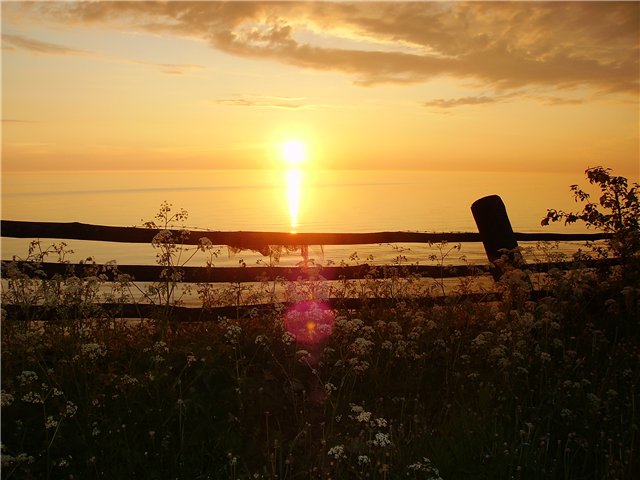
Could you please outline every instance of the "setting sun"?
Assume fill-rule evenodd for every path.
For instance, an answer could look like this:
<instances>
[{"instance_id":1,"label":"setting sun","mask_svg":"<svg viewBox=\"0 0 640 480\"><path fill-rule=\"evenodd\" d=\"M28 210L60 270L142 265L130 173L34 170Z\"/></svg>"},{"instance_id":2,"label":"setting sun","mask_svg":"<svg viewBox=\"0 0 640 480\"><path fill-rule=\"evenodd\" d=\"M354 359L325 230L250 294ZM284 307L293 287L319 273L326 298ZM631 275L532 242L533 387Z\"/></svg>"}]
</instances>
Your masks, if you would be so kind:
<instances>
[{"instance_id":1,"label":"setting sun","mask_svg":"<svg viewBox=\"0 0 640 480\"><path fill-rule=\"evenodd\" d=\"M448 479L481 478L535 480L640 479L640 375L640 0L557 1L359 0L290 1L242 0L0 0L0 478L289 478Z\"/></svg>"},{"instance_id":2,"label":"setting sun","mask_svg":"<svg viewBox=\"0 0 640 480\"><path fill-rule=\"evenodd\" d=\"M299 141L296 140L292 141L288 141L283 144L282 151L283 158L285 162L291 165L298 165L302 163L307 159L307 155L306 148L305 144Z\"/></svg>"}]
</instances>

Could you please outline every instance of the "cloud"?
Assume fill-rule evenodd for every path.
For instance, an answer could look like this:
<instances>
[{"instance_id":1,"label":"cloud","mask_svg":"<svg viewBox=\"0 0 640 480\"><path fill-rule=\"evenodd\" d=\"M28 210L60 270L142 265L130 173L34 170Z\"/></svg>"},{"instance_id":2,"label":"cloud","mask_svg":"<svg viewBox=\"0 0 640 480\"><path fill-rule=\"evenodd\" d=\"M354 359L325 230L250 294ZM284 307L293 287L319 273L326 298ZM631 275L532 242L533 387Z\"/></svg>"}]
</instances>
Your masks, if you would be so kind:
<instances>
[{"instance_id":1,"label":"cloud","mask_svg":"<svg viewBox=\"0 0 640 480\"><path fill-rule=\"evenodd\" d=\"M556 97L546 96L535 98L540 101L545 105L552 106L560 106L579 105L585 103L585 99L569 98Z\"/></svg>"},{"instance_id":2,"label":"cloud","mask_svg":"<svg viewBox=\"0 0 640 480\"><path fill-rule=\"evenodd\" d=\"M17 123L21 124L38 123L35 121L31 120L11 119L2 119L2 123Z\"/></svg>"},{"instance_id":3,"label":"cloud","mask_svg":"<svg viewBox=\"0 0 640 480\"><path fill-rule=\"evenodd\" d=\"M68 2L49 4L9 6L31 14L34 18L69 24L99 24L121 29L177 35L206 41L215 49L238 56L269 60L314 70L339 72L351 76L357 85L372 86L387 83L419 83L446 76L503 91L529 87L562 89L586 87L601 93L616 92L639 95L640 49L639 43L640 5L636 2L446 2L354 2ZM407 49L390 51L379 47L384 44L405 45ZM330 42L315 41L319 37L335 40Z\"/></svg>"},{"instance_id":4,"label":"cloud","mask_svg":"<svg viewBox=\"0 0 640 480\"><path fill-rule=\"evenodd\" d=\"M281 109L289 109L293 110L306 109L317 107L319 105L313 105L301 103L304 99L299 97L265 96L240 96L236 98L231 98L215 99L211 102L218 105L226 106L253 107L272 108Z\"/></svg>"},{"instance_id":5,"label":"cloud","mask_svg":"<svg viewBox=\"0 0 640 480\"><path fill-rule=\"evenodd\" d=\"M469 105L478 105L495 103L503 100L501 97L495 97L481 96L479 97L468 97L448 99L436 99L424 102L422 106L429 107L433 107L446 109Z\"/></svg>"},{"instance_id":6,"label":"cloud","mask_svg":"<svg viewBox=\"0 0 640 480\"><path fill-rule=\"evenodd\" d=\"M120 62L146 66L154 69L165 75L180 76L190 75L197 71L204 69L204 66L196 64L163 64L148 62L134 61L126 59L118 58Z\"/></svg>"},{"instance_id":7,"label":"cloud","mask_svg":"<svg viewBox=\"0 0 640 480\"><path fill-rule=\"evenodd\" d=\"M3 32L2 37L3 50L7 44L14 49L22 49L34 54L45 55L60 55L67 56L88 55L89 52L82 50L62 46L55 44L31 39L20 35L4 34Z\"/></svg>"},{"instance_id":8,"label":"cloud","mask_svg":"<svg viewBox=\"0 0 640 480\"><path fill-rule=\"evenodd\" d=\"M479 96L472 96L446 99L440 98L426 101L421 104L425 107L444 109L451 109L459 107L501 103L507 102L511 100L531 100L549 106L558 106L579 105L585 103L586 99L582 98L560 97L535 94L528 94L524 92L515 91L504 94L489 96L485 95Z\"/></svg>"},{"instance_id":9,"label":"cloud","mask_svg":"<svg viewBox=\"0 0 640 480\"><path fill-rule=\"evenodd\" d=\"M188 75L204 68L202 65L192 64L168 64L148 62L132 60L124 57L103 54L98 52L71 48L48 42L44 42L20 35L6 34L2 34L2 49L10 51L20 49L36 55L84 56L106 61L121 63L140 65L152 68L165 75Z\"/></svg>"}]
</instances>

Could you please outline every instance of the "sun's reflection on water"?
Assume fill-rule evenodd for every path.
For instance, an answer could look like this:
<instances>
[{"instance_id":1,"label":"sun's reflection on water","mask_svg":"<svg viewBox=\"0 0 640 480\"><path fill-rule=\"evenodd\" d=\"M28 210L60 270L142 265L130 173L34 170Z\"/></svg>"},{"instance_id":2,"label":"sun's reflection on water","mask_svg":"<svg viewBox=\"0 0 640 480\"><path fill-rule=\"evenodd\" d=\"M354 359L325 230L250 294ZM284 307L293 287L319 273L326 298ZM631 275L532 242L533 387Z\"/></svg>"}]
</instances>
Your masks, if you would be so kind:
<instances>
[{"instance_id":1,"label":"sun's reflection on water","mask_svg":"<svg viewBox=\"0 0 640 480\"><path fill-rule=\"evenodd\" d=\"M291 233L296 233L299 226L299 221L300 207L302 196L303 173L300 169L292 168L286 171L287 195L289 210Z\"/></svg>"}]
</instances>

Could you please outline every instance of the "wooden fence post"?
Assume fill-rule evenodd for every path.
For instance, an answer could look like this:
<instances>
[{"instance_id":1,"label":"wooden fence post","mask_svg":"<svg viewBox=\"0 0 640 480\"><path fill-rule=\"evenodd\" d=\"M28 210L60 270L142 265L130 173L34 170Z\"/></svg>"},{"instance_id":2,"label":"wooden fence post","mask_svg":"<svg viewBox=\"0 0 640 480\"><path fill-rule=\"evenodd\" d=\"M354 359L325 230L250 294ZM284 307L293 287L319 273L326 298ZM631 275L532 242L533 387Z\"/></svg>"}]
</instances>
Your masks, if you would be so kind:
<instances>
[{"instance_id":1,"label":"wooden fence post","mask_svg":"<svg viewBox=\"0 0 640 480\"><path fill-rule=\"evenodd\" d=\"M492 266L492 274L495 280L499 280L505 271L501 261L505 255L508 263L518 265L522 263L522 257L517 250L518 244L507 214L505 206L501 198L497 195L491 195L477 200L472 204L471 209L473 215L488 258Z\"/></svg>"}]
</instances>

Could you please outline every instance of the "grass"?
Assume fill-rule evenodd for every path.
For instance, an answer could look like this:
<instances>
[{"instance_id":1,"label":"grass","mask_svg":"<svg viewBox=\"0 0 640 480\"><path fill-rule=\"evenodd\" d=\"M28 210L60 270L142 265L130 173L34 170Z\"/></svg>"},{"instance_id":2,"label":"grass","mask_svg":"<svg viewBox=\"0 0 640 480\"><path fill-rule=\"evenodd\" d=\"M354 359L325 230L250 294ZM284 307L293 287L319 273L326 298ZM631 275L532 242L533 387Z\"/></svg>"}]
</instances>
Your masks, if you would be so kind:
<instances>
[{"instance_id":1,"label":"grass","mask_svg":"<svg viewBox=\"0 0 640 480\"><path fill-rule=\"evenodd\" d=\"M112 284L99 275L83 279L70 275L49 280L32 279L8 265L2 284L2 304L44 305L58 312L57 320L43 322L30 318L18 320L2 310L1 468L3 478L42 479L134 478L139 479L566 479L635 479L640 471L638 416L640 373L640 283L637 184L630 191L625 181L600 168L586 170L606 193L600 202L616 214L604 215L591 203L579 214L549 211L547 221L578 219L615 234L609 246L623 261L620 267L537 274L511 267L494 287L502 293L500 301L477 303L451 293L451 285L441 280L394 276L341 282L305 281L226 286L198 285L196 291L203 306L271 301L274 308L247 319L213 317L197 323L178 323L171 316L173 306L183 304L188 293L178 287L182 266L193 255L165 230L172 222L186 219L186 211L173 212L166 202L149 227L161 230L152 242L164 271L158 283L141 287L122 275ZM157 318L136 320L116 318L99 308L99 301L130 303L135 296L158 307ZM386 305L365 301L358 310L326 310L321 303L326 297L389 298ZM34 241L27 257L36 264L52 254L65 261L65 244L44 249ZM463 278L456 293L483 290L481 279ZM426 308L421 300L426 296L446 294L444 303ZM442 244L433 259L441 264L456 249ZM209 256L208 265L217 257L217 248L203 241L197 248ZM543 260L561 260L553 246L542 245ZM592 246L597 255L607 255L602 245ZM532 287L549 293L532 295Z\"/></svg>"},{"instance_id":2,"label":"grass","mask_svg":"<svg viewBox=\"0 0 640 480\"><path fill-rule=\"evenodd\" d=\"M521 271L515 270L501 280L502 301L479 305L450 296L446 304L425 309L407 297L388 308L364 307L358 311L302 310L292 322L281 304L256 319L211 318L208 322L175 325L151 320L130 321L109 317L95 308L64 309L67 319L49 322L2 320L2 478L108 478L253 479L263 478L570 479L625 479L640 471L638 448L638 389L640 373L640 289L638 283L593 271L556 272L542 280L553 294L533 301ZM101 281L70 278L53 281L5 279L4 302L14 296L87 305L95 300ZM293 282L285 285L292 297L308 298L327 286ZM383 280L408 290L402 279ZM417 290L413 298L428 294Z\"/></svg>"}]
</instances>

